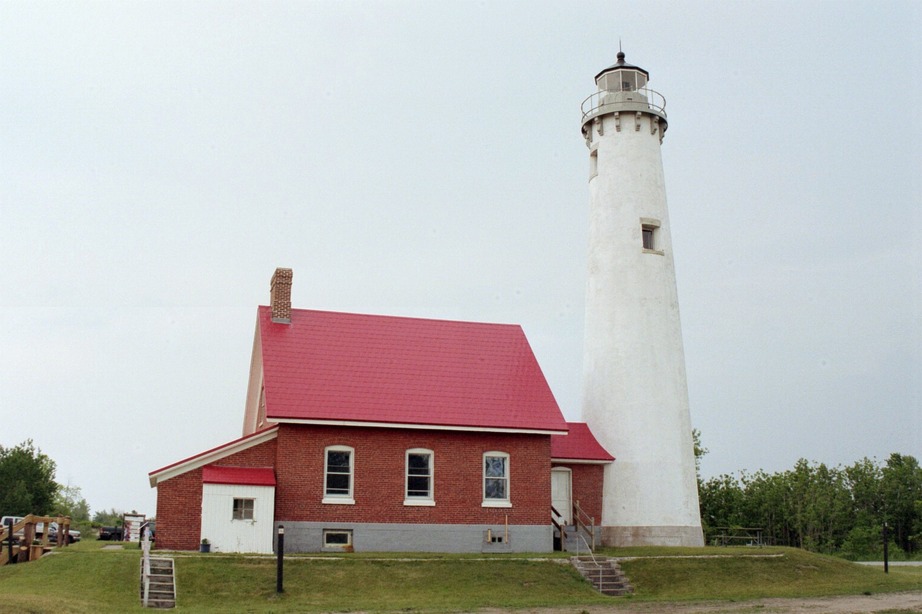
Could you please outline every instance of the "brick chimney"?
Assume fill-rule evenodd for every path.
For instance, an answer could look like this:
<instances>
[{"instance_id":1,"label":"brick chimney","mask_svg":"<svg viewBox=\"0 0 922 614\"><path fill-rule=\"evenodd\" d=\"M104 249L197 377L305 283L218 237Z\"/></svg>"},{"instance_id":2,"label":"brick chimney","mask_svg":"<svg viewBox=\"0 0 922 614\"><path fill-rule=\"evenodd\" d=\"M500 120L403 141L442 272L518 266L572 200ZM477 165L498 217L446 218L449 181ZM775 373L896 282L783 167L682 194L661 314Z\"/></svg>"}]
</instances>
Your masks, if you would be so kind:
<instances>
[{"instance_id":1,"label":"brick chimney","mask_svg":"<svg viewBox=\"0 0 922 614\"><path fill-rule=\"evenodd\" d=\"M286 268L277 268L272 277L270 284L271 310L271 318L272 322L290 324L291 320L291 290L293 273L292 269Z\"/></svg>"}]
</instances>

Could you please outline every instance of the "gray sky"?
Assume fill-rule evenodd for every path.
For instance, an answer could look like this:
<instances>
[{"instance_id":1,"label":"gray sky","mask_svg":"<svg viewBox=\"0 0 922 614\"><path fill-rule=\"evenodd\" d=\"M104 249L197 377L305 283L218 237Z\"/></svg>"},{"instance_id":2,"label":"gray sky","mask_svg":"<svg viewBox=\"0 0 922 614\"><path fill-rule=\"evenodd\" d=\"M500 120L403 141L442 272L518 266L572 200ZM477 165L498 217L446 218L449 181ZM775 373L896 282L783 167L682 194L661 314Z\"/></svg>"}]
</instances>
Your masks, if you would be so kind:
<instances>
[{"instance_id":1,"label":"gray sky","mask_svg":"<svg viewBox=\"0 0 922 614\"><path fill-rule=\"evenodd\" d=\"M669 125L663 148L693 419L710 451L702 466L706 476L744 469L785 470L801 457L834 465L896 452L922 457L922 188L921 2L605 2L0 2L0 445L13 446L29 437L58 463L58 481L81 487L93 510L115 508L155 513L147 472L240 436L257 305L267 303L269 278L277 265L294 268L294 307L522 324L567 419L579 419L588 200L588 154L580 134L580 102L595 90L593 76L614 62L620 37L629 62L651 71L651 86L666 96Z\"/></svg>"}]
</instances>

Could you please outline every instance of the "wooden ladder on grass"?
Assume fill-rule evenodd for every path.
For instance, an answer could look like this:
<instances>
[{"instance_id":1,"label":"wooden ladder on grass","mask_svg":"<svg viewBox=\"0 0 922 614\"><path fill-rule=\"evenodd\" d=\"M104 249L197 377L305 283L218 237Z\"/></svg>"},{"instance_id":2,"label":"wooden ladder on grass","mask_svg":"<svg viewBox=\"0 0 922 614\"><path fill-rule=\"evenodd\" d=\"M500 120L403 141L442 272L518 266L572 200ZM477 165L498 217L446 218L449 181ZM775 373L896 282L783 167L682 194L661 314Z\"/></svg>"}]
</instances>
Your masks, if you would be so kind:
<instances>
[{"instance_id":1,"label":"wooden ladder on grass","mask_svg":"<svg viewBox=\"0 0 922 614\"><path fill-rule=\"evenodd\" d=\"M149 557L145 563L145 557L141 558L141 573L140 596L142 605L148 607L166 609L175 607L176 601L174 562L172 558L160 557ZM145 565L148 569L145 575Z\"/></svg>"}]
</instances>

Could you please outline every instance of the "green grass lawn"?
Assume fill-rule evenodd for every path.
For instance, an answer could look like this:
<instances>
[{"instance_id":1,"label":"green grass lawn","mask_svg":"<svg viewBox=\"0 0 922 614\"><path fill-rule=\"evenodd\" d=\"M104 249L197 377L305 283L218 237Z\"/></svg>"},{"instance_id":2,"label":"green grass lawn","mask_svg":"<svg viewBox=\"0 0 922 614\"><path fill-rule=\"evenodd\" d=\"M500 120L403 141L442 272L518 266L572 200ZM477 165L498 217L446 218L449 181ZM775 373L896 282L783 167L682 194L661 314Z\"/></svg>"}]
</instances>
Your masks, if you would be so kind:
<instances>
[{"instance_id":1,"label":"green grass lawn","mask_svg":"<svg viewBox=\"0 0 922 614\"><path fill-rule=\"evenodd\" d=\"M839 558L819 555L791 548L704 548L695 550L707 558L681 558L674 556L659 558L652 551L643 558L622 561L621 567L636 586L635 599L674 600L741 600L768 597L810 597L834 595L891 592L922 589L922 567L890 567L890 574L884 574L882 568L862 566ZM642 556L623 549L610 554L616 556Z\"/></svg>"},{"instance_id":2,"label":"green grass lawn","mask_svg":"<svg viewBox=\"0 0 922 614\"><path fill-rule=\"evenodd\" d=\"M359 554L334 557L292 556L285 560L285 593L275 595L276 566L274 558L176 553L179 612L472 611L481 608L573 607L646 601L739 600L770 596L780 597L922 590L922 568L892 567L890 573L792 549L705 548L697 549L616 549L606 554L637 558L622 563L637 591L633 597L615 599L598 595L560 556L532 560L524 556L432 556ZM139 549L127 546L118 551L102 551L105 542L86 541L31 563L0 567L0 612L109 613L141 610L138 595Z\"/></svg>"}]
</instances>

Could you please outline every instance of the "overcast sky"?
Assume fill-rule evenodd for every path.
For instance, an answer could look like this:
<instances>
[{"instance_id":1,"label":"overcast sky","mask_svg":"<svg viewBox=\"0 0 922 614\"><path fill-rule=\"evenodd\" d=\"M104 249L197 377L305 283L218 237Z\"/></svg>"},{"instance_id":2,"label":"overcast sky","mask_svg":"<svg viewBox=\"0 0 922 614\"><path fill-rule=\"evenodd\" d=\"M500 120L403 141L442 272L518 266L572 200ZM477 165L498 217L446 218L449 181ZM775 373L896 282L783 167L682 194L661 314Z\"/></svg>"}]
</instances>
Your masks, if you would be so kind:
<instances>
[{"instance_id":1,"label":"overcast sky","mask_svg":"<svg viewBox=\"0 0 922 614\"><path fill-rule=\"evenodd\" d=\"M900 452L922 458L922 190L920 186L922 3L918 2L602 2L0 2L0 445L13 446L29 438L57 462L59 482L80 487L92 508L156 512L148 472L240 436L257 305L268 303L270 274L278 265L294 269L293 304L300 308L522 324L567 419L579 420L588 207L588 153L580 133L580 103L595 90L593 75L614 62L620 39L629 62L644 67L666 100L669 125L663 148L693 423L703 433L705 477L745 469L786 470L800 457L833 465Z\"/></svg>"}]
</instances>

